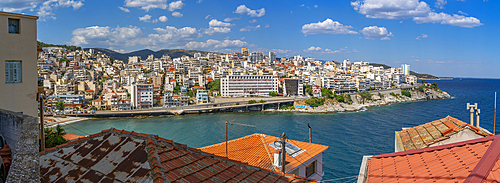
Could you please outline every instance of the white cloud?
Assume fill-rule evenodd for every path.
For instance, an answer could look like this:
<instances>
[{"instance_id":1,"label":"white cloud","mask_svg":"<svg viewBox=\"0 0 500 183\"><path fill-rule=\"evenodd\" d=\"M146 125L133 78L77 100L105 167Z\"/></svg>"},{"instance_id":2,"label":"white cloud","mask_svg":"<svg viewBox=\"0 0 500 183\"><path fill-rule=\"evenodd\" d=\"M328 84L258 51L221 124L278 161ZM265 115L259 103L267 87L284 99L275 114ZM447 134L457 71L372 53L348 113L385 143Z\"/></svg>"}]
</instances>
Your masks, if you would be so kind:
<instances>
[{"instance_id":1,"label":"white cloud","mask_svg":"<svg viewBox=\"0 0 500 183\"><path fill-rule=\"evenodd\" d=\"M300 4L300 7L304 7L305 5L306 4L302 4L301 6Z\"/></svg>"},{"instance_id":2,"label":"white cloud","mask_svg":"<svg viewBox=\"0 0 500 183\"><path fill-rule=\"evenodd\" d=\"M209 27L226 27L233 26L234 24L222 22L223 21L219 21L216 19L212 19L209 23Z\"/></svg>"},{"instance_id":3,"label":"white cloud","mask_svg":"<svg viewBox=\"0 0 500 183\"><path fill-rule=\"evenodd\" d=\"M251 20L250 19L249 23L256 23L258 21L255 19Z\"/></svg>"},{"instance_id":4,"label":"white cloud","mask_svg":"<svg viewBox=\"0 0 500 183\"><path fill-rule=\"evenodd\" d=\"M170 26L165 27L167 28L153 28L158 34L149 34L146 38L142 38L137 41L143 45L155 46L170 47L180 47L184 45L188 42L198 38L202 37L202 33L201 35L196 28L188 27L178 28Z\"/></svg>"},{"instance_id":5,"label":"white cloud","mask_svg":"<svg viewBox=\"0 0 500 183\"><path fill-rule=\"evenodd\" d=\"M423 35L417 37L416 40L421 40L422 38L426 38L429 36L425 34L421 34Z\"/></svg>"},{"instance_id":6,"label":"white cloud","mask_svg":"<svg viewBox=\"0 0 500 183\"><path fill-rule=\"evenodd\" d=\"M52 11L56 9L61 7L64 8L69 7L73 7L74 10L78 9L84 5L83 0L81 1L67 0L50 0L43 2L41 6L39 8L37 14L41 19L42 20L46 20L44 19L49 18L56 19L53 12Z\"/></svg>"},{"instance_id":7,"label":"white cloud","mask_svg":"<svg viewBox=\"0 0 500 183\"><path fill-rule=\"evenodd\" d=\"M382 40L390 40L389 36L393 36L392 32L388 32L386 28L385 27L369 26L371 27L366 27L361 30L360 32L364 35L365 35L365 39L378 39L380 38Z\"/></svg>"},{"instance_id":8,"label":"white cloud","mask_svg":"<svg viewBox=\"0 0 500 183\"><path fill-rule=\"evenodd\" d=\"M240 31L251 31L260 30L260 27L262 26L258 25L256 26L247 26L243 28L240 29Z\"/></svg>"},{"instance_id":9,"label":"white cloud","mask_svg":"<svg viewBox=\"0 0 500 183\"><path fill-rule=\"evenodd\" d=\"M10 12L20 12L26 9L35 9L39 3L45 2L47 0L7 0L5 1L0 1L0 9L1 11Z\"/></svg>"},{"instance_id":10,"label":"white cloud","mask_svg":"<svg viewBox=\"0 0 500 183\"><path fill-rule=\"evenodd\" d=\"M238 48L243 47L249 45L247 42L239 40L224 40L222 41L210 39L205 42L198 42L194 41L187 43L184 47L188 49L207 49L211 50L227 48Z\"/></svg>"},{"instance_id":11,"label":"white cloud","mask_svg":"<svg viewBox=\"0 0 500 183\"><path fill-rule=\"evenodd\" d=\"M314 5L314 8L318 8L318 5Z\"/></svg>"},{"instance_id":12,"label":"white cloud","mask_svg":"<svg viewBox=\"0 0 500 183\"><path fill-rule=\"evenodd\" d=\"M444 7L447 3L447 1L445 0L437 0L435 3L435 7L440 9L444 9Z\"/></svg>"},{"instance_id":13,"label":"white cloud","mask_svg":"<svg viewBox=\"0 0 500 183\"><path fill-rule=\"evenodd\" d=\"M302 26L302 28L301 32L305 34L305 35L316 34L358 34L358 32L351 30L353 26L345 26L337 21L334 21L329 18L322 22L306 24Z\"/></svg>"},{"instance_id":14,"label":"white cloud","mask_svg":"<svg viewBox=\"0 0 500 183\"><path fill-rule=\"evenodd\" d=\"M124 2L126 7L135 7L140 8L146 11L147 12L151 9L156 9L154 8L161 9L166 9L168 6L168 1L166 0L125 0L125 2Z\"/></svg>"},{"instance_id":15,"label":"white cloud","mask_svg":"<svg viewBox=\"0 0 500 183\"><path fill-rule=\"evenodd\" d=\"M464 15L466 15L467 17L468 14L459 10L458 13Z\"/></svg>"},{"instance_id":16,"label":"white cloud","mask_svg":"<svg viewBox=\"0 0 500 183\"><path fill-rule=\"evenodd\" d=\"M175 11L177 9L182 9L182 8L185 4L180 0L179 1L171 2L168 7L168 11Z\"/></svg>"},{"instance_id":17,"label":"white cloud","mask_svg":"<svg viewBox=\"0 0 500 183\"><path fill-rule=\"evenodd\" d=\"M359 52L355 49L350 49L347 47L341 48L337 50L325 49L318 47L312 46L308 48L303 50L303 51L308 53L323 54L343 54L348 53Z\"/></svg>"},{"instance_id":18,"label":"white cloud","mask_svg":"<svg viewBox=\"0 0 500 183\"><path fill-rule=\"evenodd\" d=\"M118 8L123 11L128 13L129 11L130 13L130 10L126 8L122 7L119 6Z\"/></svg>"},{"instance_id":19,"label":"white cloud","mask_svg":"<svg viewBox=\"0 0 500 183\"><path fill-rule=\"evenodd\" d=\"M212 15L208 15L204 18L207 19Z\"/></svg>"},{"instance_id":20,"label":"white cloud","mask_svg":"<svg viewBox=\"0 0 500 183\"><path fill-rule=\"evenodd\" d=\"M269 24L265 24L265 28L269 28L271 26Z\"/></svg>"},{"instance_id":21,"label":"white cloud","mask_svg":"<svg viewBox=\"0 0 500 183\"><path fill-rule=\"evenodd\" d=\"M71 7L75 10L81 8L84 4L83 5L84 0L0 0L0 11L11 12L22 12L23 10L36 11L37 16L39 16L42 21L46 20L47 18L52 19L56 19L55 15L53 11L59 8L66 8Z\"/></svg>"},{"instance_id":22,"label":"white cloud","mask_svg":"<svg viewBox=\"0 0 500 183\"><path fill-rule=\"evenodd\" d=\"M161 16L157 19L161 22L167 22L168 20L169 19L165 16Z\"/></svg>"},{"instance_id":23,"label":"white cloud","mask_svg":"<svg viewBox=\"0 0 500 183\"><path fill-rule=\"evenodd\" d=\"M404 19L413 17L426 16L431 10L426 2L415 0L358 0L350 3L352 7L359 13L365 15L369 18L397 19Z\"/></svg>"},{"instance_id":24,"label":"white cloud","mask_svg":"<svg viewBox=\"0 0 500 183\"><path fill-rule=\"evenodd\" d=\"M151 18L151 16L147 14L142 17L139 17L139 20L145 22L150 22Z\"/></svg>"},{"instance_id":25,"label":"white cloud","mask_svg":"<svg viewBox=\"0 0 500 183\"><path fill-rule=\"evenodd\" d=\"M228 17L229 18L225 18L224 21L226 22L230 22L230 21L239 19L241 18L236 17L232 18Z\"/></svg>"},{"instance_id":26,"label":"white cloud","mask_svg":"<svg viewBox=\"0 0 500 183\"><path fill-rule=\"evenodd\" d=\"M235 13L242 14L246 14L250 16L251 17L261 17L265 15L265 8L262 8L258 10L252 10L248 8L244 5L241 5L237 7L236 11L232 12Z\"/></svg>"},{"instance_id":27,"label":"white cloud","mask_svg":"<svg viewBox=\"0 0 500 183\"><path fill-rule=\"evenodd\" d=\"M413 20L417 23L437 23L468 28L471 28L483 25L480 21L480 20L474 17L467 17L460 15L455 14L451 15L444 13L438 13L432 12L426 17L414 17Z\"/></svg>"},{"instance_id":28,"label":"white cloud","mask_svg":"<svg viewBox=\"0 0 500 183\"><path fill-rule=\"evenodd\" d=\"M182 16L184 15L179 12L174 12L173 11L172 16L176 17L180 18L178 17L184 17Z\"/></svg>"},{"instance_id":29,"label":"white cloud","mask_svg":"<svg viewBox=\"0 0 500 183\"><path fill-rule=\"evenodd\" d=\"M197 3L202 3L203 0L198 0Z\"/></svg>"},{"instance_id":30,"label":"white cloud","mask_svg":"<svg viewBox=\"0 0 500 183\"><path fill-rule=\"evenodd\" d=\"M403 19L412 18L417 23L438 23L470 28L482 25L478 19L474 17L467 17L459 15L452 15L444 13L439 13L433 12L428 4L423 1L415 0L358 0L351 2L351 6L359 13L364 15L368 18L395 19ZM446 0L437 0L436 5L439 9L446 4Z\"/></svg>"},{"instance_id":31,"label":"white cloud","mask_svg":"<svg viewBox=\"0 0 500 183\"><path fill-rule=\"evenodd\" d=\"M223 34L228 33L232 30L230 28L226 27L210 27L207 29L205 29L204 34L212 35L215 34Z\"/></svg>"},{"instance_id":32,"label":"white cloud","mask_svg":"<svg viewBox=\"0 0 500 183\"><path fill-rule=\"evenodd\" d=\"M106 47L115 46L121 46L125 47L137 45L135 40L141 36L142 32L139 27L134 26L122 27L111 28L107 26L106 27L92 26L93 27L81 28L75 29L72 33L73 37L72 39L73 44L81 46L87 45L92 46L108 46Z\"/></svg>"}]
</instances>

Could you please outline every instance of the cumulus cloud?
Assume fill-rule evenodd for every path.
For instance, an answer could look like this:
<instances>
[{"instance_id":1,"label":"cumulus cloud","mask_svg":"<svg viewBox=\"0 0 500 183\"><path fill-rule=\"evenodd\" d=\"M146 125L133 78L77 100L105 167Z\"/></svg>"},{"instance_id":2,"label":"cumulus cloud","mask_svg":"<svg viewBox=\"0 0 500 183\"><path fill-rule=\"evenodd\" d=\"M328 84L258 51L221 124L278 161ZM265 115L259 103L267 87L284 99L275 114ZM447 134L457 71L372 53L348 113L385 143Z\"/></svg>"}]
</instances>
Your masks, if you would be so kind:
<instances>
[{"instance_id":1,"label":"cumulus cloud","mask_svg":"<svg viewBox=\"0 0 500 183\"><path fill-rule=\"evenodd\" d=\"M204 18L207 19L212 15L208 15Z\"/></svg>"},{"instance_id":2,"label":"cumulus cloud","mask_svg":"<svg viewBox=\"0 0 500 183\"><path fill-rule=\"evenodd\" d=\"M353 26L346 26L342 24L337 21L334 21L329 18L322 22L306 24L302 26L302 28L301 32L305 34L305 35L314 34L358 34L358 32L351 30Z\"/></svg>"},{"instance_id":3,"label":"cumulus cloud","mask_svg":"<svg viewBox=\"0 0 500 183\"><path fill-rule=\"evenodd\" d=\"M440 9L444 9L444 7L447 3L447 1L445 0L437 0L435 3L435 7Z\"/></svg>"},{"instance_id":4,"label":"cumulus cloud","mask_svg":"<svg viewBox=\"0 0 500 183\"><path fill-rule=\"evenodd\" d=\"M133 7L140 8L146 11L147 12L151 9L156 9L154 8L161 9L165 9L168 7L168 3L167 0L125 0L125 2L124 2L126 7Z\"/></svg>"},{"instance_id":5,"label":"cumulus cloud","mask_svg":"<svg viewBox=\"0 0 500 183\"><path fill-rule=\"evenodd\" d=\"M105 46L109 47L116 46L124 46L124 47L137 45L135 41L138 37L142 36L142 32L140 28L135 26L121 27L112 28L107 26L105 27L93 26L91 27L81 28L75 29L72 33L73 36L71 40L75 45L79 45L83 46L87 45L96 46Z\"/></svg>"},{"instance_id":6,"label":"cumulus cloud","mask_svg":"<svg viewBox=\"0 0 500 183\"><path fill-rule=\"evenodd\" d=\"M468 28L471 28L483 25L480 21L480 20L474 17L467 17L460 15L455 14L451 15L444 13L440 13L431 12L428 16L424 17L414 17L413 20L417 23L437 23Z\"/></svg>"},{"instance_id":7,"label":"cumulus cloud","mask_svg":"<svg viewBox=\"0 0 500 183\"><path fill-rule=\"evenodd\" d=\"M74 10L78 9L84 5L83 0L81 1L67 0L49 0L44 2L43 2L38 11L37 14L41 19L42 20L46 20L44 19L49 18L56 19L55 15L52 11L58 8L74 7L73 8Z\"/></svg>"},{"instance_id":8,"label":"cumulus cloud","mask_svg":"<svg viewBox=\"0 0 500 183\"><path fill-rule=\"evenodd\" d=\"M421 40L422 38L426 38L429 36L425 34L421 34L423 35L416 37L416 40Z\"/></svg>"},{"instance_id":9,"label":"cumulus cloud","mask_svg":"<svg viewBox=\"0 0 500 183\"><path fill-rule=\"evenodd\" d=\"M386 40L390 40L389 36L393 36L392 32L388 32L386 28L385 27L369 26L371 27L366 27L361 30L360 32L364 35L365 35L365 39L377 39Z\"/></svg>"},{"instance_id":10,"label":"cumulus cloud","mask_svg":"<svg viewBox=\"0 0 500 183\"><path fill-rule=\"evenodd\" d=\"M261 17L265 15L265 8L263 8L256 10L252 10L244 5L241 5L237 7L236 11L232 12L235 13L242 14L246 14L250 16L251 17Z\"/></svg>"},{"instance_id":11,"label":"cumulus cloud","mask_svg":"<svg viewBox=\"0 0 500 183\"><path fill-rule=\"evenodd\" d=\"M139 45L145 45L152 48L163 47L174 47L179 48L185 45L189 42L202 36L196 28L188 27L178 28L170 26L163 28L154 28L156 33L144 36L140 28L135 26L121 27L113 28L106 26L107 27L91 26L93 27L79 28L74 30L73 33L72 43L76 45L83 46L110 47L116 47L120 48L125 47L129 47Z\"/></svg>"},{"instance_id":12,"label":"cumulus cloud","mask_svg":"<svg viewBox=\"0 0 500 183\"><path fill-rule=\"evenodd\" d=\"M467 17L468 14L459 10L458 13L464 15L466 15Z\"/></svg>"},{"instance_id":13,"label":"cumulus cloud","mask_svg":"<svg viewBox=\"0 0 500 183\"><path fill-rule=\"evenodd\" d=\"M258 25L256 26L247 26L243 28L240 29L240 31L251 31L260 30L260 27L262 26Z\"/></svg>"},{"instance_id":14,"label":"cumulus cloud","mask_svg":"<svg viewBox=\"0 0 500 183\"><path fill-rule=\"evenodd\" d=\"M355 49L350 49L347 47L342 48L335 50L328 49L324 49L320 47L318 47L312 46L308 48L303 50L305 52L319 54L343 54L348 53L359 52Z\"/></svg>"},{"instance_id":15,"label":"cumulus cloud","mask_svg":"<svg viewBox=\"0 0 500 183\"><path fill-rule=\"evenodd\" d=\"M207 29L205 29L204 34L212 35L215 34L223 34L228 33L232 30L230 28L226 27L210 27Z\"/></svg>"},{"instance_id":16,"label":"cumulus cloud","mask_svg":"<svg viewBox=\"0 0 500 183\"><path fill-rule=\"evenodd\" d=\"M168 11L175 11L177 9L182 9L182 8L185 4L180 0L179 1L171 2L168 7Z\"/></svg>"},{"instance_id":17,"label":"cumulus cloud","mask_svg":"<svg viewBox=\"0 0 500 183\"><path fill-rule=\"evenodd\" d=\"M161 22L167 22L168 20L169 19L165 16L161 16L157 19Z\"/></svg>"},{"instance_id":18,"label":"cumulus cloud","mask_svg":"<svg viewBox=\"0 0 500 183\"><path fill-rule=\"evenodd\" d=\"M238 48L243 47L249 45L247 42L239 40L224 40L222 41L210 39L205 42L198 42L194 41L190 42L185 45L185 48L192 49L210 49L210 50L226 48Z\"/></svg>"},{"instance_id":19,"label":"cumulus cloud","mask_svg":"<svg viewBox=\"0 0 500 183\"><path fill-rule=\"evenodd\" d=\"M423 1L415 0L358 0L351 2L351 6L359 13L364 15L368 18L395 19L403 19L412 18L417 23L438 23L470 28L482 25L478 19L474 17L467 17L454 14L452 15L444 13L437 13L431 10L430 6ZM438 0L436 3L436 7L441 8L446 4L446 0Z\"/></svg>"},{"instance_id":20,"label":"cumulus cloud","mask_svg":"<svg viewBox=\"0 0 500 183\"><path fill-rule=\"evenodd\" d=\"M251 20L250 19L249 23L256 23L258 21L255 19Z\"/></svg>"},{"instance_id":21,"label":"cumulus cloud","mask_svg":"<svg viewBox=\"0 0 500 183\"><path fill-rule=\"evenodd\" d=\"M222 22L223 21L219 21L216 19L212 19L209 23L209 27L226 27L233 26L234 24Z\"/></svg>"},{"instance_id":22,"label":"cumulus cloud","mask_svg":"<svg viewBox=\"0 0 500 183\"><path fill-rule=\"evenodd\" d=\"M129 11L130 13L130 10L126 8L122 7L119 6L118 8L123 11L128 13Z\"/></svg>"},{"instance_id":23,"label":"cumulus cloud","mask_svg":"<svg viewBox=\"0 0 500 183\"><path fill-rule=\"evenodd\" d=\"M0 11L11 12L21 12L24 10L36 11L37 16L43 21L47 19L56 19L55 15L53 11L59 8L66 8L71 7L75 10L81 8L84 4L83 5L84 0L0 0Z\"/></svg>"},{"instance_id":24,"label":"cumulus cloud","mask_svg":"<svg viewBox=\"0 0 500 183\"><path fill-rule=\"evenodd\" d=\"M149 14L144 15L143 17L139 17L139 20L145 22L150 22L152 16L148 15Z\"/></svg>"},{"instance_id":25,"label":"cumulus cloud","mask_svg":"<svg viewBox=\"0 0 500 183\"><path fill-rule=\"evenodd\" d=\"M184 15L179 12L174 12L173 11L172 16L176 17L180 18L178 17L184 17L182 16Z\"/></svg>"}]
</instances>

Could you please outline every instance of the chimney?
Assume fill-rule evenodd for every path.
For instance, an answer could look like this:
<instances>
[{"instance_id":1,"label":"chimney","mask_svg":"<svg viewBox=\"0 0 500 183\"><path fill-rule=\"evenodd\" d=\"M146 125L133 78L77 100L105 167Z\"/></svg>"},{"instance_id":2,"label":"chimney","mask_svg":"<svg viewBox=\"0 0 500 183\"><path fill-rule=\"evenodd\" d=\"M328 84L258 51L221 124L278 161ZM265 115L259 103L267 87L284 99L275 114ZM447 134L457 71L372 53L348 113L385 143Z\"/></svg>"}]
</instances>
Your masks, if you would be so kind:
<instances>
[{"instance_id":1,"label":"chimney","mask_svg":"<svg viewBox=\"0 0 500 183\"><path fill-rule=\"evenodd\" d=\"M275 148L274 153L274 159L273 166L276 167L281 167L281 154L279 149L277 148Z\"/></svg>"}]
</instances>

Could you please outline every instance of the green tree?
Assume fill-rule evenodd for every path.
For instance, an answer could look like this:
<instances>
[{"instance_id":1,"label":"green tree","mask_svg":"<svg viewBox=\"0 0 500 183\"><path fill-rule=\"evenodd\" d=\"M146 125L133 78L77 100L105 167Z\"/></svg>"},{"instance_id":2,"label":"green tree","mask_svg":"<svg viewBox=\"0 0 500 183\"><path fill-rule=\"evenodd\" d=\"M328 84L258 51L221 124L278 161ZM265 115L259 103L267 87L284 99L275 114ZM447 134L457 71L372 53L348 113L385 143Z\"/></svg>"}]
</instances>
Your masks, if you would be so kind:
<instances>
[{"instance_id":1,"label":"green tree","mask_svg":"<svg viewBox=\"0 0 500 183\"><path fill-rule=\"evenodd\" d=\"M252 104L257 103L256 100L250 100L249 99L248 104Z\"/></svg>"},{"instance_id":2,"label":"green tree","mask_svg":"<svg viewBox=\"0 0 500 183\"><path fill-rule=\"evenodd\" d=\"M305 85L304 87L304 91L310 95L312 95L313 90L312 92L312 86L310 85Z\"/></svg>"},{"instance_id":3,"label":"green tree","mask_svg":"<svg viewBox=\"0 0 500 183\"><path fill-rule=\"evenodd\" d=\"M208 85L209 90L214 91L220 91L220 79L215 80L211 81Z\"/></svg>"},{"instance_id":4,"label":"green tree","mask_svg":"<svg viewBox=\"0 0 500 183\"><path fill-rule=\"evenodd\" d=\"M363 104L367 98L368 101L369 100L371 100L371 94L367 91L361 91L363 92L359 92L359 94L363 100Z\"/></svg>"},{"instance_id":5,"label":"green tree","mask_svg":"<svg viewBox=\"0 0 500 183\"><path fill-rule=\"evenodd\" d=\"M321 94L323 97L332 98L334 95L332 91L326 88L321 88Z\"/></svg>"},{"instance_id":6,"label":"green tree","mask_svg":"<svg viewBox=\"0 0 500 183\"><path fill-rule=\"evenodd\" d=\"M114 64L115 59L114 58L110 58L110 61L111 65Z\"/></svg>"},{"instance_id":7,"label":"green tree","mask_svg":"<svg viewBox=\"0 0 500 183\"><path fill-rule=\"evenodd\" d=\"M64 107L64 102L60 101L59 101L55 103L56 105L56 109L61 110L61 111L64 110L65 106Z\"/></svg>"},{"instance_id":8,"label":"green tree","mask_svg":"<svg viewBox=\"0 0 500 183\"><path fill-rule=\"evenodd\" d=\"M401 93L403 95L409 97L411 97L411 93L410 92L406 90L402 90Z\"/></svg>"},{"instance_id":9,"label":"green tree","mask_svg":"<svg viewBox=\"0 0 500 183\"><path fill-rule=\"evenodd\" d=\"M265 102L262 98L259 102L260 103L266 103L266 100Z\"/></svg>"},{"instance_id":10,"label":"green tree","mask_svg":"<svg viewBox=\"0 0 500 183\"><path fill-rule=\"evenodd\" d=\"M91 105L90 110L96 110L98 109L94 106L92 106Z\"/></svg>"},{"instance_id":11,"label":"green tree","mask_svg":"<svg viewBox=\"0 0 500 183\"><path fill-rule=\"evenodd\" d=\"M278 96L278 93L276 92L269 92L269 96L274 97Z\"/></svg>"},{"instance_id":12,"label":"green tree","mask_svg":"<svg viewBox=\"0 0 500 183\"><path fill-rule=\"evenodd\" d=\"M439 85L435 82L433 82L432 85L432 87L437 88L438 86Z\"/></svg>"},{"instance_id":13,"label":"green tree","mask_svg":"<svg viewBox=\"0 0 500 183\"><path fill-rule=\"evenodd\" d=\"M49 148L57 146L68 142L69 141L63 138L63 137L66 133L64 129L59 125L57 125L55 129L53 128L46 128L44 129L45 137L45 148Z\"/></svg>"},{"instance_id":14,"label":"green tree","mask_svg":"<svg viewBox=\"0 0 500 183\"><path fill-rule=\"evenodd\" d=\"M344 100L344 95L343 94L341 95L336 95L335 98L338 102L344 102L345 98Z\"/></svg>"},{"instance_id":15,"label":"green tree","mask_svg":"<svg viewBox=\"0 0 500 183\"><path fill-rule=\"evenodd\" d=\"M180 85L176 85L174 88L173 93L178 94L180 93Z\"/></svg>"},{"instance_id":16,"label":"green tree","mask_svg":"<svg viewBox=\"0 0 500 183\"><path fill-rule=\"evenodd\" d=\"M392 81L390 86L392 87L395 87L395 85Z\"/></svg>"},{"instance_id":17,"label":"green tree","mask_svg":"<svg viewBox=\"0 0 500 183\"><path fill-rule=\"evenodd\" d=\"M310 106L312 107L316 107L320 106L324 104L324 98L319 98L313 97L311 98L306 100L305 103Z\"/></svg>"}]
</instances>

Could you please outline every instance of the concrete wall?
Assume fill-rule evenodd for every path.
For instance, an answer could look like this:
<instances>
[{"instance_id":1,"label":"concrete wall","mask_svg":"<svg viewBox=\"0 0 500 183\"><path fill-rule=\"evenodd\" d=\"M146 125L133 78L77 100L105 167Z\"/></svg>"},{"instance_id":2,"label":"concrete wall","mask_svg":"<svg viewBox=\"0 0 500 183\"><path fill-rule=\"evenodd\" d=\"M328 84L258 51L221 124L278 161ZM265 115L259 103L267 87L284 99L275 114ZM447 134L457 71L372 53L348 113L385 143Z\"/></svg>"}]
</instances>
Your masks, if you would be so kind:
<instances>
[{"instance_id":1,"label":"concrete wall","mask_svg":"<svg viewBox=\"0 0 500 183\"><path fill-rule=\"evenodd\" d=\"M40 180L39 150L39 140L38 142L39 131L38 118L2 109L0 109L0 134L4 137L12 152L12 163L7 178L7 182L39 182Z\"/></svg>"},{"instance_id":2,"label":"concrete wall","mask_svg":"<svg viewBox=\"0 0 500 183\"><path fill-rule=\"evenodd\" d=\"M1 39L0 49L0 108L9 110L33 116L37 116L37 105L36 96L38 83L37 82L37 25L36 21L38 17L20 14L0 12L0 41ZM5 72L5 61L21 61L22 69L22 82L18 83L6 83ZM8 19L10 18L20 20L20 34L8 33Z\"/></svg>"}]
</instances>

